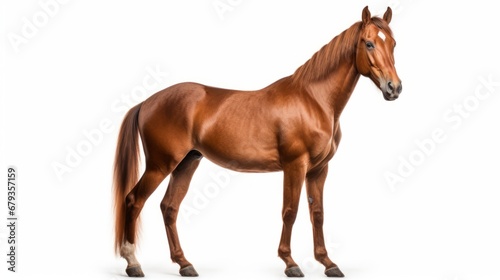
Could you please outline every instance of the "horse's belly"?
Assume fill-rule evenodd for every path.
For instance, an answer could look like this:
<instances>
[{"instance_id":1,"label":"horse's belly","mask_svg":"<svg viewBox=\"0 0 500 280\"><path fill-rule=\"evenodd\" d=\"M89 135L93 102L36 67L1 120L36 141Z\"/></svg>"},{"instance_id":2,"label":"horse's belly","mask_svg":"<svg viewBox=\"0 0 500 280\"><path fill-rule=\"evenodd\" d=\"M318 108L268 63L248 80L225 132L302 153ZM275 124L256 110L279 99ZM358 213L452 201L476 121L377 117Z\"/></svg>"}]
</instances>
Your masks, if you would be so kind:
<instances>
[{"instance_id":1,"label":"horse's belly","mask_svg":"<svg viewBox=\"0 0 500 280\"><path fill-rule=\"evenodd\" d=\"M282 170L280 165L278 161L266 159L259 158L237 157L239 156L231 157L221 157L219 154L217 155L202 152L208 159L218 165L231 170L242 172L269 172L278 171Z\"/></svg>"},{"instance_id":2,"label":"horse's belly","mask_svg":"<svg viewBox=\"0 0 500 280\"><path fill-rule=\"evenodd\" d=\"M269 172L281 170L278 151L275 143L264 135L253 137L246 135L243 131L240 135L220 132L207 135L196 145L196 149L200 151L203 155L211 161L225 168L237 171L246 172Z\"/></svg>"}]
</instances>

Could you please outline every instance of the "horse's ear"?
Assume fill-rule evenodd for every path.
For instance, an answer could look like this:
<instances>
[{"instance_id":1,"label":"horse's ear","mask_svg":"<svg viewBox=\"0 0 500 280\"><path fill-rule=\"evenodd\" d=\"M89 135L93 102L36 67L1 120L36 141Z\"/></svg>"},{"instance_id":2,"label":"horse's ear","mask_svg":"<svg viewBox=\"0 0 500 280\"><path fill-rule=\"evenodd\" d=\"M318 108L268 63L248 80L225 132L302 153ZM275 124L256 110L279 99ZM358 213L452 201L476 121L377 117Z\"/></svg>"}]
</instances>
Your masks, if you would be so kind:
<instances>
[{"instance_id":1,"label":"horse's ear","mask_svg":"<svg viewBox=\"0 0 500 280\"><path fill-rule=\"evenodd\" d=\"M387 9L387 10L383 16L383 18L387 23L388 24L389 24L392 18L392 10L389 6Z\"/></svg>"},{"instance_id":2,"label":"horse's ear","mask_svg":"<svg viewBox=\"0 0 500 280\"><path fill-rule=\"evenodd\" d=\"M371 20L371 14L368 8L368 6L367 6L363 9L362 14L362 21L364 25L367 25Z\"/></svg>"}]
</instances>

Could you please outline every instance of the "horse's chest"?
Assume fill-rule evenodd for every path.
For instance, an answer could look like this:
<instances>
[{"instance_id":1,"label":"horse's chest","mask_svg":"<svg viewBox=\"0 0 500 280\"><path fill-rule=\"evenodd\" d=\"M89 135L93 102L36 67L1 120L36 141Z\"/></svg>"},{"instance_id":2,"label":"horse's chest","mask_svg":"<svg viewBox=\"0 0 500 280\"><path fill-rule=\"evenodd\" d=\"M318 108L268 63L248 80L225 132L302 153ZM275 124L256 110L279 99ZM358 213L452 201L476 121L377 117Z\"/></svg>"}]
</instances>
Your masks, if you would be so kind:
<instances>
[{"instance_id":1,"label":"horse's chest","mask_svg":"<svg viewBox=\"0 0 500 280\"><path fill-rule=\"evenodd\" d=\"M328 137L324 136L325 137L315 137L313 146L310 149L310 160L313 165L316 165L331 159L335 153L337 149L337 145L332 134Z\"/></svg>"},{"instance_id":2,"label":"horse's chest","mask_svg":"<svg viewBox=\"0 0 500 280\"><path fill-rule=\"evenodd\" d=\"M340 128L336 127L333 133L328 134L326 133L321 135L317 135L313 140L312 146L310 150L310 157L312 165L316 165L327 162L332 158L337 150L340 141L341 135Z\"/></svg>"}]
</instances>

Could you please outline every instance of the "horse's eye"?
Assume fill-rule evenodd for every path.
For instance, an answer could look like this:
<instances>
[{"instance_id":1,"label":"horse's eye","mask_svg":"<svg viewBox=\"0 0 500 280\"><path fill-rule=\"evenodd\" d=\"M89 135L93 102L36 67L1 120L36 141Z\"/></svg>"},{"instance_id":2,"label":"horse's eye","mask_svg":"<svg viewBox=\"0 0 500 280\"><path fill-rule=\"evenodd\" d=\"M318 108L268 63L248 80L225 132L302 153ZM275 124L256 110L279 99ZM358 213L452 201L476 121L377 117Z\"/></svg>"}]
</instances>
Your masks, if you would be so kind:
<instances>
[{"instance_id":1,"label":"horse's eye","mask_svg":"<svg viewBox=\"0 0 500 280\"><path fill-rule=\"evenodd\" d=\"M370 50L375 48L374 44L371 42L366 42L366 47Z\"/></svg>"}]
</instances>

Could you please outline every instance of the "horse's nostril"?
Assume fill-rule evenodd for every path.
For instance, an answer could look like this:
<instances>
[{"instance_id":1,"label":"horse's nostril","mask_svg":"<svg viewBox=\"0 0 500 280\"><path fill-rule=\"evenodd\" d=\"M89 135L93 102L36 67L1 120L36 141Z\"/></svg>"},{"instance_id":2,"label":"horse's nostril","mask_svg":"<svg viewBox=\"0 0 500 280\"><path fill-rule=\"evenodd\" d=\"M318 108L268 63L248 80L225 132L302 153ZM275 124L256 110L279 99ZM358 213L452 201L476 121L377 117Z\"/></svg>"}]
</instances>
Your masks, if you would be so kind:
<instances>
[{"instance_id":1,"label":"horse's nostril","mask_svg":"<svg viewBox=\"0 0 500 280\"><path fill-rule=\"evenodd\" d=\"M390 82L388 82L388 87L390 91L393 91L394 89L393 84Z\"/></svg>"},{"instance_id":2,"label":"horse's nostril","mask_svg":"<svg viewBox=\"0 0 500 280\"><path fill-rule=\"evenodd\" d=\"M402 91L402 84L399 84L398 88L397 86L397 92L399 95Z\"/></svg>"}]
</instances>

